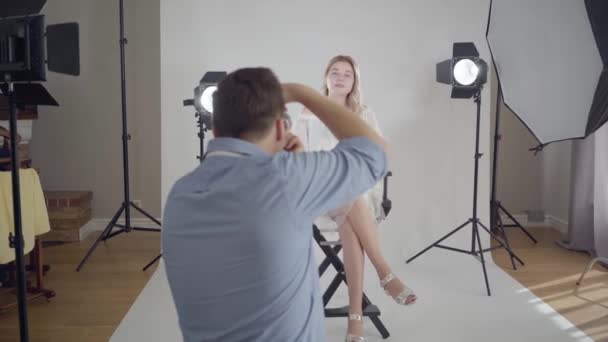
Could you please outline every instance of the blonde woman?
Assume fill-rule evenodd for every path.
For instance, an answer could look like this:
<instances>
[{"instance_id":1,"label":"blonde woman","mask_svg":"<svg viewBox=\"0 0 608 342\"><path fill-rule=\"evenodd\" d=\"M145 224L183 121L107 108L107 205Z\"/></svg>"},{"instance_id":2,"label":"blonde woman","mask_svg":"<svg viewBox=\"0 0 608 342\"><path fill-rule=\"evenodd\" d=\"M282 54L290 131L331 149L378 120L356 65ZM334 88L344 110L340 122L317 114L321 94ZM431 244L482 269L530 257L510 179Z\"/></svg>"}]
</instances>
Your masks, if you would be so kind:
<instances>
[{"instance_id":1,"label":"blonde woman","mask_svg":"<svg viewBox=\"0 0 608 342\"><path fill-rule=\"evenodd\" d=\"M377 273L382 287L397 303L404 305L413 304L418 297L400 279L393 275L390 267L382 255L377 235L377 220L385 218L381 205L382 193L382 183L379 183L355 201L331 211L326 215L339 227L340 240L343 246L345 271L348 284L349 306L348 330L346 341L363 341L362 308L364 255L367 254ZM380 130L374 112L361 102L359 69L353 57L340 55L332 58L326 67L322 89L324 95L347 107L359 115L380 134ZM304 109L294 126L294 131L300 138L307 151L318 151L329 150L335 147L338 141L321 121Z\"/></svg>"}]
</instances>

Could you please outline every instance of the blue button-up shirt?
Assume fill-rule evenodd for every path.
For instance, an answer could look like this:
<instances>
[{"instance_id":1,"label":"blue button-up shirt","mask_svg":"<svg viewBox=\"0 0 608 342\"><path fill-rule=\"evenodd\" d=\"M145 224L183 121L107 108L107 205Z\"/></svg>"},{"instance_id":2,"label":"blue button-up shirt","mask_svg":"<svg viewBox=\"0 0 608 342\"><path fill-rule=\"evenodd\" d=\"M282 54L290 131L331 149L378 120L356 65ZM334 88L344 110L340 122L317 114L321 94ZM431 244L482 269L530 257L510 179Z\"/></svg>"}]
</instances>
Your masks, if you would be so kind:
<instances>
[{"instance_id":1,"label":"blue button-up shirt","mask_svg":"<svg viewBox=\"0 0 608 342\"><path fill-rule=\"evenodd\" d=\"M383 149L365 137L343 140L333 151L268 154L255 145L239 139L217 138L209 142L209 155L199 167L176 182L169 195L163 216L162 246L168 280L179 318L179 324L185 341L310 341L319 342L325 340L324 318L317 269L313 251L312 223L315 218L354 199L379 181L387 173L387 160ZM210 153L216 151L236 152L239 157Z\"/></svg>"}]
</instances>

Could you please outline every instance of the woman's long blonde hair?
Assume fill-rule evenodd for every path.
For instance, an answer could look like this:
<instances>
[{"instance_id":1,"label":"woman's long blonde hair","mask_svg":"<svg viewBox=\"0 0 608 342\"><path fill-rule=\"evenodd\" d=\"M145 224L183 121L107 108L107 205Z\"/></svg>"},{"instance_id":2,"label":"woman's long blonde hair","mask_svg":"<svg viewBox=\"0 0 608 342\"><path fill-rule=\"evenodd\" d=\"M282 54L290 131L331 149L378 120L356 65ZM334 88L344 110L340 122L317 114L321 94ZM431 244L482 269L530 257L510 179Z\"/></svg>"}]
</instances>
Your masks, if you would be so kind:
<instances>
[{"instance_id":1,"label":"woman's long blonde hair","mask_svg":"<svg viewBox=\"0 0 608 342\"><path fill-rule=\"evenodd\" d=\"M329 90L327 86L327 77L332 66L337 62L345 62L350 64L353 70L354 74L354 79L353 86L351 92L347 95L346 100L346 106L353 111L359 114L363 109L362 99L360 87L360 73L358 65L352 56L345 55L338 55L332 58L331 58L326 68L324 75L323 84L321 88L322 93L327 97Z\"/></svg>"}]
</instances>

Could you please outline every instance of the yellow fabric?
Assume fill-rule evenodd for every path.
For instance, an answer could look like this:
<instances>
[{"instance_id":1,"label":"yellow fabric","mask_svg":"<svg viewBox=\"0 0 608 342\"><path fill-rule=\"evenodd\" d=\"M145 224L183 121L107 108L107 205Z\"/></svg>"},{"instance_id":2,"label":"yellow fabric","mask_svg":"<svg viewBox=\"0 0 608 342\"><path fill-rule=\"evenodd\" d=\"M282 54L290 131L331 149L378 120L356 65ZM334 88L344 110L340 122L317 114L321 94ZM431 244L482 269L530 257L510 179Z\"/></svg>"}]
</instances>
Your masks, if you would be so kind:
<instances>
[{"instance_id":1,"label":"yellow fabric","mask_svg":"<svg viewBox=\"0 0 608 342\"><path fill-rule=\"evenodd\" d=\"M23 235L25 244L24 249L24 254L31 252L34 246L35 236L43 234L50 231L50 226L47 208L40 181L38 175L34 169L20 169L20 176L21 203ZM14 231L14 227L11 172L0 172L0 264L4 264L15 260L15 253L14 249L9 247L8 241L9 233Z\"/></svg>"}]
</instances>

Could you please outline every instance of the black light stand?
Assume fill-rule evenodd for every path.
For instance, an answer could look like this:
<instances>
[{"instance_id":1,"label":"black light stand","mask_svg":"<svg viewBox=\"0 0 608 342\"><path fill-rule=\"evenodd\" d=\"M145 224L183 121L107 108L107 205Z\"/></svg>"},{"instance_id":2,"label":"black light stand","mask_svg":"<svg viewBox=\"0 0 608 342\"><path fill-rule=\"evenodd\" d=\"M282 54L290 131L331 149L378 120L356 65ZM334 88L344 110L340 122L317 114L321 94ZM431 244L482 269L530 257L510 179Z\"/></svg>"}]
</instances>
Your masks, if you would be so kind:
<instances>
[{"instance_id":1,"label":"black light stand","mask_svg":"<svg viewBox=\"0 0 608 342\"><path fill-rule=\"evenodd\" d=\"M127 129L126 83L125 60L125 46L127 42L124 31L124 9L123 0L119 0L120 22L120 41L121 75L122 113L122 138L123 160L123 167L124 199L120 207L104 230L100 235L77 267L77 271L80 271L84 264L88 259L101 241L105 241L117 235L124 233L129 233L133 230L137 231L160 232L160 228L149 228L133 227L131 224L131 207L133 208L160 226L161 222L133 203L130 199L129 174L128 142L131 138ZM125 215L125 224L116 224L123 211ZM112 231L115 227L120 228L112 233Z\"/></svg>"},{"instance_id":2,"label":"black light stand","mask_svg":"<svg viewBox=\"0 0 608 342\"><path fill-rule=\"evenodd\" d=\"M200 146L199 147L199 156L196 157L201 163L204 158L205 153L204 150L204 144L205 134L211 126L211 117L203 113L198 112L194 115L197 119L197 127L200 129L197 135L199 139Z\"/></svg>"},{"instance_id":3,"label":"black light stand","mask_svg":"<svg viewBox=\"0 0 608 342\"><path fill-rule=\"evenodd\" d=\"M511 249L502 242L499 237L487 228L478 217L477 207L478 187L478 181L479 159L483 156L479 152L480 118L481 97L481 86L472 97L477 106L476 133L475 152L473 202L473 215L467 221L450 232L417 254L406 261L407 264L432 248L435 247L471 255L478 259L481 262L488 296L491 296L490 288L485 264L484 253L499 248L504 248L509 252L511 256L517 260L523 265L523 262L513 253ZM472 228L471 245L471 250L466 250L460 249L442 245L440 243L465 227L470 224ZM479 225L496 239L500 246L484 249L482 247L479 232Z\"/></svg>"},{"instance_id":4,"label":"black light stand","mask_svg":"<svg viewBox=\"0 0 608 342\"><path fill-rule=\"evenodd\" d=\"M45 82L47 70L63 74L78 76L80 72L79 53L79 28L77 23L63 23L45 26L45 16L39 13L45 5L46 0L21 0L17 1L5 1L0 8L0 81L0 94L7 97L9 108L9 129L12 201L13 211L13 232L9 234L7 247L15 249L17 301L19 316L20 341L29 341L27 307L26 302L28 298L26 294L27 289L24 256L25 248L24 244L20 179L20 164L17 135L17 104L59 106L57 102L39 82ZM38 291L48 298L54 296L53 291L40 289L42 272L38 273Z\"/></svg>"},{"instance_id":5,"label":"black light stand","mask_svg":"<svg viewBox=\"0 0 608 342\"><path fill-rule=\"evenodd\" d=\"M205 95L212 96L214 89L217 89L217 84L226 77L227 73L222 71L213 71L209 72L206 72L200 81L198 86L194 90L194 98L182 101L184 106L194 106L196 111L197 125L199 131L197 135L199 139L199 154L197 157L199 163L203 161L205 155L204 150L205 133L212 127L212 108L207 107ZM162 257L162 253L159 254L142 269L145 271L155 263Z\"/></svg>"},{"instance_id":6,"label":"black light stand","mask_svg":"<svg viewBox=\"0 0 608 342\"><path fill-rule=\"evenodd\" d=\"M499 130L500 124L500 117L501 113L500 106L502 100L502 88L499 80L496 101L496 113L494 137L493 162L492 173L492 182L490 208L490 224L491 230L495 232L503 238L507 246L510 247L506 233L504 228L511 227L516 227L520 229L536 244L537 240L532 236L496 198L497 196L497 181L498 150L499 142L502 137ZM501 213L507 216L514 224L507 224L503 223ZM511 257L511 262L514 269L516 269L512 254Z\"/></svg>"},{"instance_id":7,"label":"black light stand","mask_svg":"<svg viewBox=\"0 0 608 342\"><path fill-rule=\"evenodd\" d=\"M9 247L15 249L15 257L17 277L19 324L21 341L29 341L28 324L26 297L26 286L24 256L24 241L22 227L21 205L19 169L19 154L17 146L17 129L16 106L14 92L14 86L10 74L5 74L5 82L8 88L7 94L9 105L9 123L11 156L11 169L12 191L14 228L14 233L9 234Z\"/></svg>"},{"instance_id":8,"label":"black light stand","mask_svg":"<svg viewBox=\"0 0 608 342\"><path fill-rule=\"evenodd\" d=\"M200 145L199 144L200 153L197 159L202 162L204 154L204 145L205 133L209 130L211 118L209 116L199 112L194 115L197 119L197 127L199 127L199 131L197 135L198 136ZM142 271L145 271L154 264L162 257L162 253L157 256L144 267ZM184 101L184 105L191 105L190 100Z\"/></svg>"}]
</instances>

